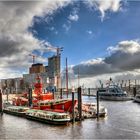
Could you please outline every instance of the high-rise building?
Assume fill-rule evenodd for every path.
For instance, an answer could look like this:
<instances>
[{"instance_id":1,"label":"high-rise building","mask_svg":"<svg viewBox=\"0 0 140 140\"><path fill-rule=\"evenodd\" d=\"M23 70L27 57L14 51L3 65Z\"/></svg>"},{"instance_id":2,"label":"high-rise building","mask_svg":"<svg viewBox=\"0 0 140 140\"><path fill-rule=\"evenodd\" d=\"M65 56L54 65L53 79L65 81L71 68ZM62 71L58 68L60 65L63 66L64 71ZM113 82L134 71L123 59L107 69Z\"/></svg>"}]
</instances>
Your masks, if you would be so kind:
<instances>
[{"instance_id":1,"label":"high-rise building","mask_svg":"<svg viewBox=\"0 0 140 140\"><path fill-rule=\"evenodd\" d=\"M51 82L55 84L54 85L58 88L60 88L60 55L56 55L58 56L55 56L48 58L48 75Z\"/></svg>"}]
</instances>

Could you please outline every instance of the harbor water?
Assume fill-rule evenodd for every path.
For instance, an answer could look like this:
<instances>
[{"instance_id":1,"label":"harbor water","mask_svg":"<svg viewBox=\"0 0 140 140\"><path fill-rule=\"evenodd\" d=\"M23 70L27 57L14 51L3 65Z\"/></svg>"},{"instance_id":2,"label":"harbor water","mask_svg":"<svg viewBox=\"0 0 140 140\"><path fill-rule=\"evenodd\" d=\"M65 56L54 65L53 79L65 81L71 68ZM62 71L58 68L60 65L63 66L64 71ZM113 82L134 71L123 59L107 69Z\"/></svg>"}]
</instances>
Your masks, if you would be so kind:
<instances>
[{"instance_id":1,"label":"harbor water","mask_svg":"<svg viewBox=\"0 0 140 140\"><path fill-rule=\"evenodd\" d=\"M104 118L98 119L100 120L94 119L85 119L85 120L81 122L77 122L73 125L69 124L65 126L56 126L33 121L18 117L5 114L4 115L0 117L0 139L54 139L140 139L140 104L136 103L132 101L117 102L111 101L101 101L100 104L105 106L107 108L108 112L108 116ZM86 102L96 102L95 98L91 97L83 96L83 101Z\"/></svg>"}]
</instances>

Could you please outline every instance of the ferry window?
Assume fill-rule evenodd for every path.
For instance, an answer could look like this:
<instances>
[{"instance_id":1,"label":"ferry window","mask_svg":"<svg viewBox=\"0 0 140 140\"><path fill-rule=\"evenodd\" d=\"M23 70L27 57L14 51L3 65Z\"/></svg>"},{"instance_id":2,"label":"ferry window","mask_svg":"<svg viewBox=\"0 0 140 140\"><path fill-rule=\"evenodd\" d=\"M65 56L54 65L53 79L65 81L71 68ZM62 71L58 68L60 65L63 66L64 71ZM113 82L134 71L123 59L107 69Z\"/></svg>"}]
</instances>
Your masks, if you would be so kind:
<instances>
[{"instance_id":1,"label":"ferry window","mask_svg":"<svg viewBox=\"0 0 140 140\"><path fill-rule=\"evenodd\" d=\"M115 89L109 89L110 92L114 92L115 93L116 92Z\"/></svg>"},{"instance_id":2,"label":"ferry window","mask_svg":"<svg viewBox=\"0 0 140 140\"><path fill-rule=\"evenodd\" d=\"M121 92L121 89L117 88L116 89L117 92Z\"/></svg>"},{"instance_id":3,"label":"ferry window","mask_svg":"<svg viewBox=\"0 0 140 140\"><path fill-rule=\"evenodd\" d=\"M106 90L99 90L99 92L106 92Z\"/></svg>"}]
</instances>

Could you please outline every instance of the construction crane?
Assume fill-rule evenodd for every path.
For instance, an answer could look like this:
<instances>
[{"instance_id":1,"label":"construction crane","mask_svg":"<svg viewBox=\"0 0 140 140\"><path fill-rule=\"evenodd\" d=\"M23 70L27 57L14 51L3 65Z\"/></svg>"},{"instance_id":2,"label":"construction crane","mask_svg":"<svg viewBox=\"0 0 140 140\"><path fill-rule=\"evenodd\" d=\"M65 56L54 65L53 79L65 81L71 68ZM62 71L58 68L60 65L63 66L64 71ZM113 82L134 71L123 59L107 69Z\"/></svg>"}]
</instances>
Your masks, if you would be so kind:
<instances>
[{"instance_id":1,"label":"construction crane","mask_svg":"<svg viewBox=\"0 0 140 140\"><path fill-rule=\"evenodd\" d=\"M57 52L57 56L61 55L61 53L59 52L63 51L63 47L58 47L56 48L55 48Z\"/></svg>"},{"instance_id":2,"label":"construction crane","mask_svg":"<svg viewBox=\"0 0 140 140\"><path fill-rule=\"evenodd\" d=\"M56 47L49 44L44 44L44 46L48 47L43 51L47 51L48 52L49 51L56 52L57 57L58 56L62 54L59 52L63 51L63 47Z\"/></svg>"},{"instance_id":3,"label":"construction crane","mask_svg":"<svg viewBox=\"0 0 140 140\"><path fill-rule=\"evenodd\" d=\"M32 61L34 65L35 62L35 57L37 57L37 55L31 54L28 55L31 56L32 56Z\"/></svg>"}]
</instances>

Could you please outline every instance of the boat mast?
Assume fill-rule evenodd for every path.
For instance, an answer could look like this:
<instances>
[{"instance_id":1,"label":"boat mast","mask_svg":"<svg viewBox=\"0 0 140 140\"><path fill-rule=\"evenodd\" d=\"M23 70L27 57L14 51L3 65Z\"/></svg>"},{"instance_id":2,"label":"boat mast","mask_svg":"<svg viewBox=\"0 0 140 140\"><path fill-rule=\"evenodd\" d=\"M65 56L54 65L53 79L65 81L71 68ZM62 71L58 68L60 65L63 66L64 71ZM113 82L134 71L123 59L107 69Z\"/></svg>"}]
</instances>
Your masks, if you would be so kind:
<instances>
[{"instance_id":1,"label":"boat mast","mask_svg":"<svg viewBox=\"0 0 140 140\"><path fill-rule=\"evenodd\" d=\"M80 81L79 72L79 65L78 67L78 88L79 86Z\"/></svg>"},{"instance_id":2,"label":"boat mast","mask_svg":"<svg viewBox=\"0 0 140 140\"><path fill-rule=\"evenodd\" d=\"M67 99L68 97L68 69L67 58L66 59L66 89Z\"/></svg>"}]
</instances>

